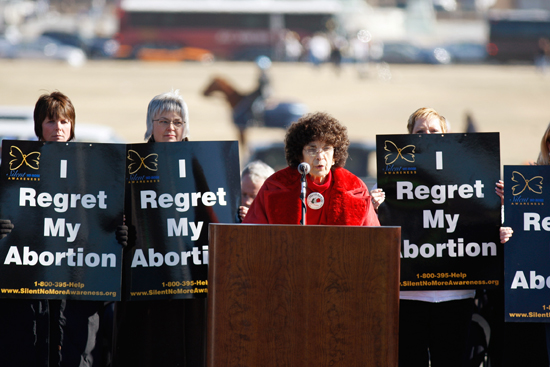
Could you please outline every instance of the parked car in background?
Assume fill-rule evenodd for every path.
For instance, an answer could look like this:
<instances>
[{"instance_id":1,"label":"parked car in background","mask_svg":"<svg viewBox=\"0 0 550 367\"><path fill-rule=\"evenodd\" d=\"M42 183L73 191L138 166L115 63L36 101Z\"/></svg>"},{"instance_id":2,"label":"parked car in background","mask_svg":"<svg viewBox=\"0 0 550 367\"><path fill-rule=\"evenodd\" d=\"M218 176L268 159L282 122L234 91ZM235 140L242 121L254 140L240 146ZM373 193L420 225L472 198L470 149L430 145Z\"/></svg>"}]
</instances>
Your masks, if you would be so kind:
<instances>
[{"instance_id":1,"label":"parked car in background","mask_svg":"<svg viewBox=\"0 0 550 367\"><path fill-rule=\"evenodd\" d=\"M0 36L0 58L4 58L8 57L9 52L12 46L13 46L11 42L3 36Z\"/></svg>"},{"instance_id":2,"label":"parked car in background","mask_svg":"<svg viewBox=\"0 0 550 367\"><path fill-rule=\"evenodd\" d=\"M452 62L451 54L444 47L422 47L406 42L385 42L383 46L383 52L379 61L390 63L413 63L420 64L418 63L433 64L448 64Z\"/></svg>"},{"instance_id":3,"label":"parked car in background","mask_svg":"<svg viewBox=\"0 0 550 367\"><path fill-rule=\"evenodd\" d=\"M17 140L37 140L34 130L33 107L21 106L0 106L0 140L6 139ZM82 123L78 122L75 126L75 142L82 142L109 143L124 143L124 139L118 136L112 128L108 126Z\"/></svg>"},{"instance_id":4,"label":"parked car in background","mask_svg":"<svg viewBox=\"0 0 550 367\"><path fill-rule=\"evenodd\" d=\"M33 113L33 107L7 106L0 106L0 148L1 146L1 140L7 139L12 140L37 140L34 132ZM1 156L1 149L0 154Z\"/></svg>"},{"instance_id":5,"label":"parked car in background","mask_svg":"<svg viewBox=\"0 0 550 367\"><path fill-rule=\"evenodd\" d=\"M101 143L125 143L125 141L116 134L113 129L107 126L87 124L77 123L75 126L75 138L74 142ZM1 160L1 140L25 140L34 141L38 140L34 131L34 122L8 121L0 121L0 162Z\"/></svg>"},{"instance_id":6,"label":"parked car in background","mask_svg":"<svg viewBox=\"0 0 550 367\"><path fill-rule=\"evenodd\" d=\"M75 126L75 142L106 143L124 143L125 141L115 133L113 129L107 126L82 123L77 123ZM34 123L22 125L20 122L0 122L0 139L23 140L37 140L34 130Z\"/></svg>"},{"instance_id":7,"label":"parked car in background","mask_svg":"<svg viewBox=\"0 0 550 367\"><path fill-rule=\"evenodd\" d=\"M77 34L73 33L58 31L46 31L42 33L42 37L43 36L51 38L63 44L79 48L86 52L87 52L87 45L85 41Z\"/></svg>"},{"instance_id":8,"label":"parked car in background","mask_svg":"<svg viewBox=\"0 0 550 367\"><path fill-rule=\"evenodd\" d=\"M27 122L25 123L33 122L33 107L17 106L0 106L0 124L7 122Z\"/></svg>"},{"instance_id":9,"label":"parked car in background","mask_svg":"<svg viewBox=\"0 0 550 367\"><path fill-rule=\"evenodd\" d=\"M363 180L370 189L376 182L376 169L375 165L376 149L376 143L360 141L352 141L348 149L349 156L346 162L345 168ZM285 156L284 149L284 143L280 142L273 142L269 143L262 143L251 145L250 148L249 162L257 160L260 160L269 165L277 171L288 166Z\"/></svg>"},{"instance_id":10,"label":"parked car in background","mask_svg":"<svg viewBox=\"0 0 550 367\"><path fill-rule=\"evenodd\" d=\"M451 59L452 63L480 63L485 62L487 58L487 54L486 45L478 43L470 42L461 42L457 43L452 43L444 45L443 48L449 52Z\"/></svg>"},{"instance_id":11,"label":"parked car in background","mask_svg":"<svg viewBox=\"0 0 550 367\"><path fill-rule=\"evenodd\" d=\"M88 46L90 58L95 59L114 58L120 46L118 42L114 39L109 37L95 37L88 40Z\"/></svg>"},{"instance_id":12,"label":"parked car in background","mask_svg":"<svg viewBox=\"0 0 550 367\"><path fill-rule=\"evenodd\" d=\"M85 53L82 49L76 47L63 44L52 38L44 36L42 36L30 41L25 41L11 45L3 57L17 59L42 59L59 60L67 62L70 66L81 66L87 61L87 57Z\"/></svg>"},{"instance_id":13,"label":"parked car in background","mask_svg":"<svg viewBox=\"0 0 550 367\"><path fill-rule=\"evenodd\" d=\"M80 48L85 52L88 58L96 59L111 58L118 52L119 45L117 41L108 37L97 37L86 39L75 33L59 31L46 31L41 35L52 38L63 44Z\"/></svg>"}]
</instances>

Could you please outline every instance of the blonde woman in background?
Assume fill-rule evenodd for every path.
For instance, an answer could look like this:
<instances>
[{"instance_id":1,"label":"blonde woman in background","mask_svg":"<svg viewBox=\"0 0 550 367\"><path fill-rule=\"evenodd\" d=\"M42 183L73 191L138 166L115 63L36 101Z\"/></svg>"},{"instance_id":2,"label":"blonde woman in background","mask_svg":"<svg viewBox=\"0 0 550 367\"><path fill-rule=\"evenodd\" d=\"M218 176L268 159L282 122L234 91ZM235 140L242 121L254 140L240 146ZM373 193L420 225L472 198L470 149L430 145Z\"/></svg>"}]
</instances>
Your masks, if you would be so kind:
<instances>
[{"instance_id":1,"label":"blonde woman in background","mask_svg":"<svg viewBox=\"0 0 550 367\"><path fill-rule=\"evenodd\" d=\"M467 364L468 356L467 350L470 325L474 306L475 290L444 290L428 291L400 291L400 298L399 363L401 367L409 366L416 367L460 367ZM408 134L442 134L450 132L450 125L446 118L432 108L423 107L413 112L409 117L407 123ZM373 204L376 208L383 203L385 196L382 189L373 190ZM500 235L501 243L506 242L511 235L511 229L501 228Z\"/></svg>"}]
</instances>

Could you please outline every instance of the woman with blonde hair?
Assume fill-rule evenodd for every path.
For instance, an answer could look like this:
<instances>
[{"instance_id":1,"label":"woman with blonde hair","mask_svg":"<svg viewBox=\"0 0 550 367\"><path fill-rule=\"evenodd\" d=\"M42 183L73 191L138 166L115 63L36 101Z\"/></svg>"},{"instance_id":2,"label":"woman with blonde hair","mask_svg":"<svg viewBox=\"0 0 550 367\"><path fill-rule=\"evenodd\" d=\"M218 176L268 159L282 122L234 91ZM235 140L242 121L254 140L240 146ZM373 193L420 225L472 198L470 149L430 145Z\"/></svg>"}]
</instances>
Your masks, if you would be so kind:
<instances>
[{"instance_id":1,"label":"woman with blonde hair","mask_svg":"<svg viewBox=\"0 0 550 367\"><path fill-rule=\"evenodd\" d=\"M537 165L550 165L550 124L549 124L541 140L540 149L541 147L540 152L538 158L536 162Z\"/></svg>"},{"instance_id":2,"label":"woman with blonde hair","mask_svg":"<svg viewBox=\"0 0 550 367\"><path fill-rule=\"evenodd\" d=\"M446 133L450 131L450 125L444 116L440 115L436 110L432 108L423 107L418 109L410 115L407 123L407 127L409 134L421 134Z\"/></svg>"},{"instance_id":3,"label":"woman with blonde hair","mask_svg":"<svg viewBox=\"0 0 550 367\"><path fill-rule=\"evenodd\" d=\"M399 367L443 366L448 367L453 366L460 367L466 364L468 360L468 338L474 303L475 289L462 289L458 290L436 290L400 291L399 361ZM432 108L422 107L413 112L409 117L407 123L408 134L442 134L450 132L450 125L446 118ZM385 200L385 195L382 189L372 190L372 195L374 207L378 207ZM511 229L502 227L500 231L501 243L506 242L511 235Z\"/></svg>"}]
</instances>

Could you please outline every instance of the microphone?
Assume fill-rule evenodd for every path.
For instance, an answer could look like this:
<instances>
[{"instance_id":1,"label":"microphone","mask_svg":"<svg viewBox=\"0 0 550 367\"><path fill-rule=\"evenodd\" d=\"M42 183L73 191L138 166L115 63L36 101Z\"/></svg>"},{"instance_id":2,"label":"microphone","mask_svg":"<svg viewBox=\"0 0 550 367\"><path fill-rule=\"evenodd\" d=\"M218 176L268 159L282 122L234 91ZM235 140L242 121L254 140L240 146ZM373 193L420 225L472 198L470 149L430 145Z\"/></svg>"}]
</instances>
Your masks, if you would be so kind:
<instances>
[{"instance_id":1,"label":"microphone","mask_svg":"<svg viewBox=\"0 0 550 367\"><path fill-rule=\"evenodd\" d=\"M298 171L303 175L305 175L309 173L310 171L310 165L308 163L302 162L304 163L300 163L298 167Z\"/></svg>"},{"instance_id":2,"label":"microphone","mask_svg":"<svg viewBox=\"0 0 550 367\"><path fill-rule=\"evenodd\" d=\"M301 222L300 220L301 225L305 225L306 223L306 185L307 187L306 180L306 176L310 171L310 165L307 163L303 162L298 165L298 170L301 174L301 186L300 197L302 210L301 211Z\"/></svg>"}]
</instances>

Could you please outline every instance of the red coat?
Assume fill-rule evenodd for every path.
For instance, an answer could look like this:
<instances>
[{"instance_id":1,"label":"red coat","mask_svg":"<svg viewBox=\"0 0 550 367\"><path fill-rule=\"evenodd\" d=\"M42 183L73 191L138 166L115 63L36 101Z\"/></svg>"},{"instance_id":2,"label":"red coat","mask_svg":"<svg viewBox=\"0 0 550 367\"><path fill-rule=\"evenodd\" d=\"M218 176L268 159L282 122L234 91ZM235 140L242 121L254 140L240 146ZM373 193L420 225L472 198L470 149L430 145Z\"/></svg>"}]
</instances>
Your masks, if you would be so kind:
<instances>
[{"instance_id":1,"label":"red coat","mask_svg":"<svg viewBox=\"0 0 550 367\"><path fill-rule=\"evenodd\" d=\"M270 224L300 224L301 212L301 202L299 198L300 190L300 173L294 168L288 167L275 173L267 179L253 202L243 223ZM326 221L318 224L329 225L380 226L379 220L371 202L371 197L365 184L355 175L343 168L335 168L332 172L332 178L333 182L326 210Z\"/></svg>"}]
</instances>

